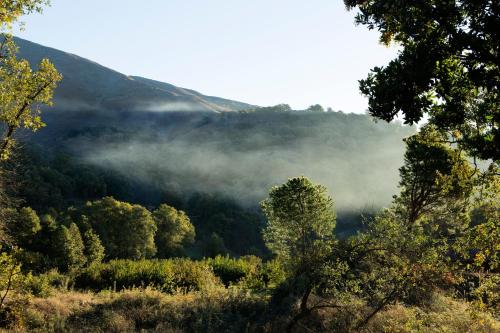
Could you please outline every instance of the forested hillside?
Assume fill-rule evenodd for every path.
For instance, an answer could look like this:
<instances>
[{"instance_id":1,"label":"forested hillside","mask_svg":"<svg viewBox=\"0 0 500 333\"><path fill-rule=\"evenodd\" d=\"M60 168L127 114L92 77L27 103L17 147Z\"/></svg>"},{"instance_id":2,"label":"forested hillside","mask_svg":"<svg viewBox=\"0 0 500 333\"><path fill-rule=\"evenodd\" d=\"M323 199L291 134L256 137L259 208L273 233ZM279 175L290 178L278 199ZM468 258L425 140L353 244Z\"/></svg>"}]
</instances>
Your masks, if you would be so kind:
<instances>
[{"instance_id":1,"label":"forested hillside","mask_svg":"<svg viewBox=\"0 0 500 333\"><path fill-rule=\"evenodd\" d=\"M143 112L54 112L46 114L47 127L26 138L25 148L19 152L25 159L21 177L25 185L18 190L27 205L43 213L50 209L63 210L72 205L78 205L107 196L153 208L162 203L168 203L186 211L198 229L198 241L205 242L214 232L221 237L230 253L245 254L263 250L259 234L263 220L257 207L269 187L288 178L292 174L301 174L320 180L341 195L336 201L341 232L352 232L359 227L361 213L370 213L388 203L397 183L397 169L402 160L403 149L402 138L411 134L413 129L397 125L375 124L367 116L309 110L293 111L284 106L231 113L197 113L171 112L162 114ZM386 147L383 153L374 153L379 145Z\"/></svg>"},{"instance_id":2,"label":"forested hillside","mask_svg":"<svg viewBox=\"0 0 500 333\"><path fill-rule=\"evenodd\" d=\"M402 162L403 146L402 139L413 133L414 129L397 125L377 124L364 115L344 114L340 112L282 111L281 106L225 114L172 112L166 113L130 112L109 112L101 114L94 112L48 112L45 118L48 126L35 134L33 141L45 149L54 151L60 149L82 162L115 172L133 181L147 184L150 190L171 192L177 195L205 192L230 197L247 206L255 206L265 195L266 188L288 178L290 174L303 174L328 184L332 189L343 194L337 203L339 208L359 208L365 206L381 207L389 202L397 183L397 170ZM375 152L378 146L386 147L382 152ZM148 200L137 196L134 200Z\"/></svg>"}]
</instances>

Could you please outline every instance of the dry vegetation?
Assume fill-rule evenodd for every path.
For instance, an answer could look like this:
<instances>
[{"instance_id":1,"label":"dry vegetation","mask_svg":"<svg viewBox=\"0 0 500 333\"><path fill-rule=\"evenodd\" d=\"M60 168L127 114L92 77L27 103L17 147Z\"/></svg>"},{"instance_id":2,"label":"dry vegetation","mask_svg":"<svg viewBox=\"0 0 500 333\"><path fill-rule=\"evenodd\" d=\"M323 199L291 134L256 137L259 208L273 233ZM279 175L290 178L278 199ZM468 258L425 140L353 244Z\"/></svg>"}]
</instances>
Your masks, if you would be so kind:
<instances>
[{"instance_id":1,"label":"dry vegetation","mask_svg":"<svg viewBox=\"0 0 500 333\"><path fill-rule=\"evenodd\" d=\"M45 298L34 297L21 304L15 304L17 320L15 326L10 327L9 332L164 332L283 332L289 319L287 315L271 312L265 296L243 292L234 288L216 288L210 291L185 294L168 295L150 288L143 289L131 289L118 292L105 291L98 293L67 291L59 291L53 295ZM357 317L362 318L371 309L359 301L351 301L342 309L327 309L319 311L295 328L295 332L317 331L330 332L366 332L435 333L450 332L491 333L500 331L500 322L488 314L476 310L465 303L443 295L436 295L432 303L424 307L410 307L399 304L392 305L380 312L363 328L355 329L347 318Z\"/></svg>"}]
</instances>

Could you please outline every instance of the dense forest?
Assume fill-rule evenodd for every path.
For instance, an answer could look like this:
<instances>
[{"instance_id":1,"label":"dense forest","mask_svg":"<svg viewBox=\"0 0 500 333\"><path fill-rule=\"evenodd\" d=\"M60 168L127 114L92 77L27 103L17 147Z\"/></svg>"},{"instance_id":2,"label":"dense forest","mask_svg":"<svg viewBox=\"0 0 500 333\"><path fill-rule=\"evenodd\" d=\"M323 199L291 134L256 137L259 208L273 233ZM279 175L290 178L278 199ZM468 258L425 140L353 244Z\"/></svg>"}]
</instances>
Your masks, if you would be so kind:
<instances>
[{"instance_id":1,"label":"dense forest","mask_svg":"<svg viewBox=\"0 0 500 333\"><path fill-rule=\"evenodd\" d=\"M0 120L3 124L0 154L0 331L27 332L500 332L500 195L498 125L498 47L499 6L491 1L435 3L423 0L401 9L397 1L345 1L347 8L359 10L356 22L379 29L382 43L398 42L402 47L398 57L385 67L374 69L360 84L360 90L369 100L369 115L348 114L314 105L305 110L293 110L287 105L262 107L210 96L157 81L122 75L87 60L12 37L11 27L22 15L43 10L44 0L17 0L0 2ZM391 122L397 116L403 123L374 122L372 118Z\"/></svg>"}]
</instances>

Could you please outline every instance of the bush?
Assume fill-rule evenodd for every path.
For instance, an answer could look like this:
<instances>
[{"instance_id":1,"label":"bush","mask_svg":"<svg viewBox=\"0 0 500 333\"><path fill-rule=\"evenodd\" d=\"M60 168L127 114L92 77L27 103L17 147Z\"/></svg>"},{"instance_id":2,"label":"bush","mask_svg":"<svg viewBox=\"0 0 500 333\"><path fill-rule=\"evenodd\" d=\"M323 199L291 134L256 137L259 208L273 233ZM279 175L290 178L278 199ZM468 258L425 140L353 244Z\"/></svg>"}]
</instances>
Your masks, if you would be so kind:
<instances>
[{"instance_id":1,"label":"bush","mask_svg":"<svg viewBox=\"0 0 500 333\"><path fill-rule=\"evenodd\" d=\"M230 284L234 284L239 282L250 275L252 271L259 269L256 266L261 264L260 259L256 257L252 258L258 259L253 262L249 261L247 257L238 259L232 258L228 256L221 256L219 255L214 258L209 258L204 261L212 268L215 275L221 279L225 286L229 286Z\"/></svg>"},{"instance_id":2,"label":"bush","mask_svg":"<svg viewBox=\"0 0 500 333\"><path fill-rule=\"evenodd\" d=\"M34 296L39 297L46 297L50 296L58 289L67 289L69 281L68 277L60 273L56 270L52 270L48 272L40 275L28 275L24 283L24 290Z\"/></svg>"},{"instance_id":3,"label":"bush","mask_svg":"<svg viewBox=\"0 0 500 333\"><path fill-rule=\"evenodd\" d=\"M46 277L42 275L36 276L29 275L25 281L25 290L32 295L39 297L47 297L53 294L53 289L50 285L49 281Z\"/></svg>"},{"instance_id":4,"label":"bush","mask_svg":"<svg viewBox=\"0 0 500 333\"><path fill-rule=\"evenodd\" d=\"M205 259L205 262L212 268L215 275L223 282L226 287L234 284L238 284L242 287L252 289L265 289L271 286L275 286L284 280L284 272L280 264L276 261L271 261L264 263L259 257L253 256L247 256L239 258L231 258L228 256L218 256L214 258Z\"/></svg>"},{"instance_id":5,"label":"bush","mask_svg":"<svg viewBox=\"0 0 500 333\"><path fill-rule=\"evenodd\" d=\"M197 262L186 259L148 260L143 259L138 261L126 260L113 260L107 263L96 264L82 271L75 279L75 288L98 290L111 289L116 289L121 290L129 288L150 286L168 293L198 291L203 291L214 287L221 286L219 280L217 279L208 265L202 262Z\"/></svg>"},{"instance_id":6,"label":"bush","mask_svg":"<svg viewBox=\"0 0 500 333\"><path fill-rule=\"evenodd\" d=\"M463 332L488 333L499 332L500 328L500 324L495 318L488 314L483 312L473 312L467 303L457 301L451 298L440 295L436 295L429 306L425 307L405 306L401 304L392 305L382 312L378 313L366 327L366 332L426 332L430 333L453 332Z\"/></svg>"}]
</instances>

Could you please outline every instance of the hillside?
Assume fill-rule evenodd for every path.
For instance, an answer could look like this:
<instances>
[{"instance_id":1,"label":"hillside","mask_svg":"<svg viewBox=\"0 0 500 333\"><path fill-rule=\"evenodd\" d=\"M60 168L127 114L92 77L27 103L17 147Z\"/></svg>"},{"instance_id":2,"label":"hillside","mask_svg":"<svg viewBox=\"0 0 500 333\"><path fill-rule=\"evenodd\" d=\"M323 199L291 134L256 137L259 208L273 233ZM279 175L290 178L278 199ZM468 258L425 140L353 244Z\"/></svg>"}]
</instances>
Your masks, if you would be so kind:
<instances>
[{"instance_id":1,"label":"hillside","mask_svg":"<svg viewBox=\"0 0 500 333\"><path fill-rule=\"evenodd\" d=\"M14 39L20 48L19 57L29 60L32 65L37 64L42 58L49 58L63 75L64 78L55 94L56 109L73 110L112 110L187 111L185 110L220 112L246 109L252 107L248 104L214 97L205 96L198 92L177 87L169 84L126 75L100 65L84 58L18 38Z\"/></svg>"},{"instance_id":2,"label":"hillside","mask_svg":"<svg viewBox=\"0 0 500 333\"><path fill-rule=\"evenodd\" d=\"M210 193L230 198L246 206L256 206L271 186L297 175L304 175L329 186L340 209L359 209L365 207L379 207L389 203L397 185L398 169L402 163L403 147L402 138L413 133L413 129L396 124L375 123L367 115L345 114L341 112L293 111L287 106L260 108L251 105L217 97L206 96L196 91L141 77L125 75L86 59L17 38L21 56L34 63L45 57L50 58L64 78L55 92L55 107L43 114L47 127L28 137L48 151L67 151L81 162L114 172L142 185L151 193L167 192L184 197L199 192ZM142 194L133 200L147 201Z\"/></svg>"}]
</instances>

